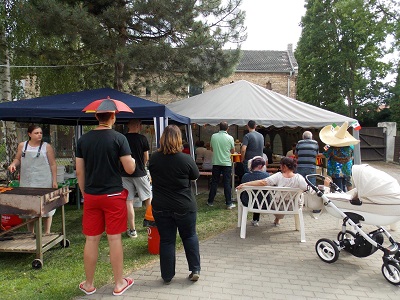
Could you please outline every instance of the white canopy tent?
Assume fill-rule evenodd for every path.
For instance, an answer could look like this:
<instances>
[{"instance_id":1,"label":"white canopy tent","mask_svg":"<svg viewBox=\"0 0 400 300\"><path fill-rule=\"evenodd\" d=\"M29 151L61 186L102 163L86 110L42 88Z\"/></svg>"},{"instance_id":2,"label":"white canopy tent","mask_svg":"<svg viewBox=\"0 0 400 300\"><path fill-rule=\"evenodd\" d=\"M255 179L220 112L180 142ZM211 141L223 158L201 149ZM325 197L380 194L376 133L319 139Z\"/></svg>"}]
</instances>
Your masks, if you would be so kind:
<instances>
[{"instance_id":1,"label":"white canopy tent","mask_svg":"<svg viewBox=\"0 0 400 300\"><path fill-rule=\"evenodd\" d=\"M167 105L168 108L174 112L190 118L192 123L202 125L207 124L214 125L218 125L222 120L239 126L245 126L249 120L254 120L259 125L266 127L272 126L279 127L321 128L327 125L334 123L340 125L346 121L350 123L357 120L339 114L322 109L300 101L293 99L244 80L241 80L192 97L181 100ZM355 146L355 160L357 164L361 163L360 150L359 144ZM359 139L358 131L354 131L354 137Z\"/></svg>"}]
</instances>

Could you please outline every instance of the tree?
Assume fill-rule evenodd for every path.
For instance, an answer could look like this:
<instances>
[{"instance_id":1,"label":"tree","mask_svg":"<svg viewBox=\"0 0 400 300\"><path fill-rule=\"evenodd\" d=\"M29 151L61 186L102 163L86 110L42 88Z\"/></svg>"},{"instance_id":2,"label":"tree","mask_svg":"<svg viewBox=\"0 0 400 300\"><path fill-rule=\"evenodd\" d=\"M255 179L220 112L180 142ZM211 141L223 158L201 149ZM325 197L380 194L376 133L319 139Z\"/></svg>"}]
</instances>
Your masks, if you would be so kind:
<instances>
[{"instance_id":1,"label":"tree","mask_svg":"<svg viewBox=\"0 0 400 300\"><path fill-rule=\"evenodd\" d=\"M1 21L3 35L0 47L1 54L0 59L3 60L0 66L6 66L6 59L9 66L9 68L0 67L0 77L4 78L4 72L8 72L10 80L9 87L10 99L22 99L28 96L35 96L35 94L28 93L21 84L23 80L35 86L37 91L44 95L74 91L83 89L101 87L110 85L110 78L107 82L99 80L98 71L105 68L104 64L91 64L96 58L81 50L79 59L68 49L72 44L65 42L64 37L56 37L43 35L39 31L32 27L27 18L23 15L22 10L28 1L26 0L6 0L4 5L0 6L2 16Z\"/></svg>"},{"instance_id":2,"label":"tree","mask_svg":"<svg viewBox=\"0 0 400 300\"><path fill-rule=\"evenodd\" d=\"M398 54L397 59L394 64L397 68L396 77L394 86L390 89L391 95L389 100L391 115L391 121L397 122L397 128L400 129L400 60ZM397 54L400 53L400 1L391 1L392 6L387 9L386 12L387 15L391 16L392 21L391 24L393 27L393 37L394 35L393 43L393 47L397 50Z\"/></svg>"},{"instance_id":3,"label":"tree","mask_svg":"<svg viewBox=\"0 0 400 300\"><path fill-rule=\"evenodd\" d=\"M11 6L9 2L5 2L0 8L0 98L0 102L8 101L12 101L11 89L10 62L10 53L8 47L8 42L7 38L9 34L11 24L8 21L10 16ZM7 122L2 121L2 125L3 135L5 138L5 151L6 157L0 157L1 160L5 159L6 166L11 162L15 155L17 150L17 140L15 122Z\"/></svg>"},{"instance_id":4,"label":"tree","mask_svg":"<svg viewBox=\"0 0 400 300\"><path fill-rule=\"evenodd\" d=\"M400 68L400 63L398 66L398 73L395 85L391 90L392 94L390 101L391 121L396 122L397 122L397 126L398 130L400 127L400 74L399 76Z\"/></svg>"},{"instance_id":5,"label":"tree","mask_svg":"<svg viewBox=\"0 0 400 300\"><path fill-rule=\"evenodd\" d=\"M301 22L303 30L296 51L295 55L299 65L298 88L298 98L314 105L354 117L358 114L362 105L371 101L377 103L384 101L382 94L385 88L383 81L391 65L381 60L387 52L384 45L385 40L388 34L388 17L382 10L382 2L374 0L309 0L306 4L307 11Z\"/></svg>"},{"instance_id":6,"label":"tree","mask_svg":"<svg viewBox=\"0 0 400 300\"><path fill-rule=\"evenodd\" d=\"M33 52L30 56L40 57L55 64L67 64L72 61L77 62L102 62L101 67L97 67L95 71L98 81L103 83L112 81L115 89L135 92L139 87L146 87L159 92L168 91L174 93L185 92L188 84L198 85L205 82L214 83L231 74L239 58L239 50L225 52L221 48L228 42L241 43L245 37L243 23L245 14L237 8L243 0L173 0L169 1L159 0L33 0L24 2L21 11L22 16L47 43L45 47L15 47L17 55L27 50Z\"/></svg>"}]
</instances>

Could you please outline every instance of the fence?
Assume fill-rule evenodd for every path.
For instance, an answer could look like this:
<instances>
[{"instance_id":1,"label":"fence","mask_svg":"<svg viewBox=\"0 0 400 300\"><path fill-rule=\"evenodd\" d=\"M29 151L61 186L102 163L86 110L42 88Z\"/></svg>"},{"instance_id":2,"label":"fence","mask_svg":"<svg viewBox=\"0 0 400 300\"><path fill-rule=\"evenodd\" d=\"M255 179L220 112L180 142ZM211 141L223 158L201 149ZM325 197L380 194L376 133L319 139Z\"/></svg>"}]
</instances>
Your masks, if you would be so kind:
<instances>
[{"instance_id":1,"label":"fence","mask_svg":"<svg viewBox=\"0 0 400 300\"><path fill-rule=\"evenodd\" d=\"M396 162L400 163L400 136L396 136L395 138L394 151L394 155L393 159L395 163Z\"/></svg>"}]
</instances>

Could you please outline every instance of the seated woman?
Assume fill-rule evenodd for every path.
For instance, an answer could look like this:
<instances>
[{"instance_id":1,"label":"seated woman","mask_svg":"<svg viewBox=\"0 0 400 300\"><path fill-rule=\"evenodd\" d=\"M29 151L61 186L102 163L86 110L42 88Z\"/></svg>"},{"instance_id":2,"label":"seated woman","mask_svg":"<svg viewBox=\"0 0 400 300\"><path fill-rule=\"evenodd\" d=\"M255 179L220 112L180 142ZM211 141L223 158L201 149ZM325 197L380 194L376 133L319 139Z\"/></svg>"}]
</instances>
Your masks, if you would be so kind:
<instances>
[{"instance_id":1,"label":"seated woman","mask_svg":"<svg viewBox=\"0 0 400 300\"><path fill-rule=\"evenodd\" d=\"M256 156L248 161L248 168L250 172L249 173L245 173L242 178L241 183L251 182L252 181L265 179L265 178L269 177L269 174L270 173L266 172L266 162L263 157L259 156ZM260 215L259 213L253 213L253 218L251 222L252 226L259 226L258 221L259 223ZM243 205L247 207L248 205L248 200L249 202L248 196L246 193L242 193L241 196L241 201Z\"/></svg>"},{"instance_id":2,"label":"seated woman","mask_svg":"<svg viewBox=\"0 0 400 300\"><path fill-rule=\"evenodd\" d=\"M205 145L204 141L198 141L197 143L196 141L197 147L195 151L196 163L196 164L201 165L202 165L204 157L204 153L207 149L203 146Z\"/></svg>"},{"instance_id":3,"label":"seated woman","mask_svg":"<svg viewBox=\"0 0 400 300\"><path fill-rule=\"evenodd\" d=\"M297 165L293 159L288 157L283 157L280 162L280 168L281 172L278 172L264 179L257 180L243 183L236 188L240 189L246 186L273 186L284 187L299 188L302 190L307 190L307 184L303 176L299 174L294 173L296 169ZM280 226L280 220L284 218L284 215L275 215L275 219L273 224L276 226Z\"/></svg>"},{"instance_id":4,"label":"seated woman","mask_svg":"<svg viewBox=\"0 0 400 300\"><path fill-rule=\"evenodd\" d=\"M211 151L211 147L209 142L208 141L205 145L206 149L203 154L203 159L202 170L207 171L213 170L212 169L212 160L213 152Z\"/></svg>"}]
</instances>

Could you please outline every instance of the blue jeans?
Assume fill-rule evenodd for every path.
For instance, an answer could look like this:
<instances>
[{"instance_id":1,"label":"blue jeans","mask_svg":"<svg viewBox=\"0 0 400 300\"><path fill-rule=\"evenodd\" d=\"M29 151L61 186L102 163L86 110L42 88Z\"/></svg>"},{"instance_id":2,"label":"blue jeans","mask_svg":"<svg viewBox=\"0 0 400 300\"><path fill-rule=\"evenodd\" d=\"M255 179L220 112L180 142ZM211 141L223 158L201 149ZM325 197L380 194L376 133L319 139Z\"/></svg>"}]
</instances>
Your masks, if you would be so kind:
<instances>
[{"instance_id":1,"label":"blue jeans","mask_svg":"<svg viewBox=\"0 0 400 300\"><path fill-rule=\"evenodd\" d=\"M244 174L245 173L249 173L250 172L248 168L248 160L244 160L243 163Z\"/></svg>"},{"instance_id":2,"label":"blue jeans","mask_svg":"<svg viewBox=\"0 0 400 300\"><path fill-rule=\"evenodd\" d=\"M196 230L196 226L197 212L189 212L181 214L170 211L157 211L153 209L153 214L160 236L160 263L161 275L164 280L171 280L175 275L176 251L176 234L178 229L185 251L186 257L188 263L189 271L200 271L200 265L199 242Z\"/></svg>"},{"instance_id":3,"label":"blue jeans","mask_svg":"<svg viewBox=\"0 0 400 300\"><path fill-rule=\"evenodd\" d=\"M335 177L337 178L332 178L333 182L344 192L348 191L347 190L346 183L346 178L344 177Z\"/></svg>"},{"instance_id":4,"label":"blue jeans","mask_svg":"<svg viewBox=\"0 0 400 300\"><path fill-rule=\"evenodd\" d=\"M228 205L232 204L231 193L231 180L232 166L225 166L213 165L212 172L212 177L210 190L208 199L208 203L213 203L217 190L220 177L221 173L223 176L223 181L224 189L225 201L226 205Z\"/></svg>"},{"instance_id":5,"label":"blue jeans","mask_svg":"<svg viewBox=\"0 0 400 300\"><path fill-rule=\"evenodd\" d=\"M301 175L305 178L306 178L306 175L312 174L316 174L316 168L309 168L297 167L296 173L297 173ZM316 177L309 177L309 181L315 186L316 184Z\"/></svg>"}]
</instances>

